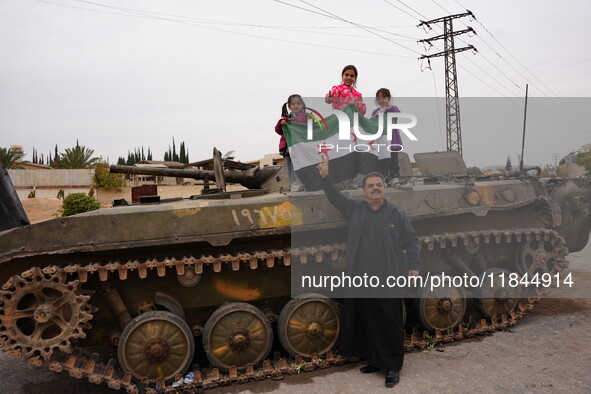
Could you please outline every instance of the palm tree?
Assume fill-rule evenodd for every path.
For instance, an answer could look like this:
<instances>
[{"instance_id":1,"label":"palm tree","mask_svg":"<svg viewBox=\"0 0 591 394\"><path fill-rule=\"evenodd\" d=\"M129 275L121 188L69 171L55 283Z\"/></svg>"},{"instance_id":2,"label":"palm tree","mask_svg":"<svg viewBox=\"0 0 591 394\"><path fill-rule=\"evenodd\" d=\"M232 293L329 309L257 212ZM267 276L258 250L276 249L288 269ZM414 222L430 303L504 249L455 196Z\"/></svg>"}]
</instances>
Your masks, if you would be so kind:
<instances>
[{"instance_id":1,"label":"palm tree","mask_svg":"<svg viewBox=\"0 0 591 394\"><path fill-rule=\"evenodd\" d=\"M0 164L4 166L7 169L13 168L17 168L16 160L17 161L21 159L22 155L18 153L11 148L0 148Z\"/></svg>"},{"instance_id":2,"label":"palm tree","mask_svg":"<svg viewBox=\"0 0 591 394\"><path fill-rule=\"evenodd\" d=\"M77 144L74 148L67 148L64 153L60 153L60 156L57 165L58 168L73 169L79 169L88 168L92 166L98 162L99 158L91 156L94 154L94 150L81 146Z\"/></svg>"}]
</instances>

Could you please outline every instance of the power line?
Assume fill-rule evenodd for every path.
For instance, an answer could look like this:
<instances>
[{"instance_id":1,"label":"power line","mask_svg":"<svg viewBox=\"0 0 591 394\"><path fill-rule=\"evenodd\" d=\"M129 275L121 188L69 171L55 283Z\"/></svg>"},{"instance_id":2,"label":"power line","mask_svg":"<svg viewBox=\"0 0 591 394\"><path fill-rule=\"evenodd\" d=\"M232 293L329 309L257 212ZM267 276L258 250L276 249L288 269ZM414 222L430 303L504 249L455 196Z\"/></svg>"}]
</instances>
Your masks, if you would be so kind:
<instances>
[{"instance_id":1,"label":"power line","mask_svg":"<svg viewBox=\"0 0 591 394\"><path fill-rule=\"evenodd\" d=\"M44 0L34 0L43 3L90 12L146 19L151 19L183 24L189 26L211 30L224 32L242 36L257 38L271 41L315 47L348 51L371 54L385 56L404 58L414 58L413 56L395 55L395 54L343 47L334 46L300 41L289 40L241 32L209 26L205 26L198 23L168 18L149 15L144 15L137 11L134 12L126 11L128 13L117 13L113 12L96 10L68 5ZM109 8L108 6L104 5L105 7Z\"/></svg>"},{"instance_id":2,"label":"power line","mask_svg":"<svg viewBox=\"0 0 591 394\"><path fill-rule=\"evenodd\" d=\"M446 9L434 0L432 0L432 2L442 9L448 14L452 14L451 12Z\"/></svg>"},{"instance_id":3,"label":"power line","mask_svg":"<svg viewBox=\"0 0 591 394\"><path fill-rule=\"evenodd\" d=\"M414 12L418 15L425 19L429 19L429 18L422 14L417 11L400 0L396 0L400 3Z\"/></svg>"},{"instance_id":4,"label":"power line","mask_svg":"<svg viewBox=\"0 0 591 394\"><path fill-rule=\"evenodd\" d=\"M463 8L464 9L468 9L465 7L460 3L456 0L453 0L459 5L461 5L459 6Z\"/></svg>"},{"instance_id":5,"label":"power line","mask_svg":"<svg viewBox=\"0 0 591 394\"><path fill-rule=\"evenodd\" d=\"M579 129L577 128L580 127L566 119L555 113L551 107L547 107L542 101L536 104L544 109L542 109L544 114L552 116L556 119L560 121L569 125L575 129ZM504 76L521 92L521 87L512 79L488 59L485 55L480 52L478 52L485 60L495 68L498 72ZM490 77L506 89L509 90L505 85L501 83L490 75L490 74L480 67L474 62L471 59L467 58L470 61L476 66L484 72ZM460 39L459 40L464 43L467 44L464 40ZM527 78L520 73L524 77L527 83ZM541 118L544 117L537 115ZM548 117L544 119L549 119Z\"/></svg>"},{"instance_id":6,"label":"power line","mask_svg":"<svg viewBox=\"0 0 591 394\"><path fill-rule=\"evenodd\" d=\"M492 34L476 16L473 16L474 20L516 61L528 73L540 84L548 90L554 97L558 98L561 103L571 114L575 115L581 119L587 121L591 121L591 118L589 118L580 112L575 110L565 102L563 98L560 97L531 71L510 51ZM529 78L519 71L516 67L493 48L484 38L479 35L479 39L483 41L491 50L515 71L527 82L529 82ZM549 98L550 96L540 89L540 93ZM467 9L456 0L453 0L464 9Z\"/></svg>"},{"instance_id":7,"label":"power line","mask_svg":"<svg viewBox=\"0 0 591 394\"><path fill-rule=\"evenodd\" d=\"M113 6L87 0L71 0L73 1L121 11L136 13L141 15L150 16L154 15L169 18L180 18L183 20L196 21L201 24L211 24L237 26L270 29L284 30L299 31L317 34L366 38L373 38L373 37L354 35L309 31L304 29L311 27L299 26L278 26L261 24L245 23L203 18L181 15L157 12L150 11L131 8ZM389 34L405 38L409 40L415 40L417 38L392 32L387 32Z\"/></svg>"},{"instance_id":8,"label":"power line","mask_svg":"<svg viewBox=\"0 0 591 394\"><path fill-rule=\"evenodd\" d=\"M309 3L304 0L299 1L327 14L334 18L338 19L344 22L351 24L360 28L396 45L415 53L420 54L418 51L414 50L396 42L390 39L380 35L371 29L364 26L340 17L321 8ZM279 0L274 0L277 1Z\"/></svg>"},{"instance_id":9,"label":"power line","mask_svg":"<svg viewBox=\"0 0 591 394\"><path fill-rule=\"evenodd\" d=\"M563 99L559 96L534 74L511 52L477 19L475 19L496 42L510 55L538 82L543 86L553 95L560 100L567 109L571 111L571 113L576 115L582 117L578 112L571 109L571 107L566 104ZM543 94L547 97L549 97L548 95L540 90L542 94ZM585 117L588 122L589 118Z\"/></svg>"},{"instance_id":10,"label":"power line","mask_svg":"<svg viewBox=\"0 0 591 394\"><path fill-rule=\"evenodd\" d=\"M88 0L70 0L82 3L121 10L129 11L133 11L162 16L180 18L200 21L201 23L209 22L214 23L236 25L253 27L272 28L279 28L277 29L285 28L304 29L308 28L319 29L352 29L355 27L329 26L318 26L286 25L277 25L255 24L243 23L228 21L188 16L184 15L164 13L145 10L140 10L132 8L118 7L108 5ZM384 26L376 26L382 28L411 27L415 27L415 25L388 25Z\"/></svg>"},{"instance_id":11,"label":"power line","mask_svg":"<svg viewBox=\"0 0 591 394\"><path fill-rule=\"evenodd\" d=\"M416 17L403 9L395 5L387 0L383 0L383 1L391 6L396 9L404 13L412 18L416 18ZM420 14L419 14L414 10L413 9L402 2L401 1L397 1L413 11L419 15L422 15ZM426 16L425 19L427 19Z\"/></svg>"},{"instance_id":12,"label":"power line","mask_svg":"<svg viewBox=\"0 0 591 394\"><path fill-rule=\"evenodd\" d=\"M326 17L337 20L341 21L345 21L344 19L337 16L333 14L332 15L325 13L318 12L307 8L302 7L292 4L279 0L273 0L276 2L292 7L305 11ZM346 22L351 23L357 28L363 28L394 35L401 36L407 38L411 38L411 37L394 33L378 28L360 24L350 22ZM402 46L406 49L413 50ZM391 42L393 41L386 39ZM399 45L401 44L396 44Z\"/></svg>"}]
</instances>

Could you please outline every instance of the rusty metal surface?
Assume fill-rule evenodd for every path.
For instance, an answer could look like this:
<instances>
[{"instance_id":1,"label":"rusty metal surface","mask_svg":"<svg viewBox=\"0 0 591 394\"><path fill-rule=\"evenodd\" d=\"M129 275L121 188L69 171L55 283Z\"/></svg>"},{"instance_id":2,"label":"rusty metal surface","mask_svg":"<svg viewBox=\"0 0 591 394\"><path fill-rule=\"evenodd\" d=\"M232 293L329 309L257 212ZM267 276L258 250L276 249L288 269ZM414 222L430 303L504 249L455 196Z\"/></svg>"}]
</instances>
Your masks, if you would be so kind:
<instances>
[{"instance_id":1,"label":"rusty metal surface","mask_svg":"<svg viewBox=\"0 0 591 394\"><path fill-rule=\"evenodd\" d=\"M47 361L53 352L69 350L72 341L86 336L84 329L90 327L89 322L92 318L92 309L88 302L91 297L82 293L78 280L67 280L66 272L55 272L49 275L44 274L39 268L34 268L22 275L14 277L2 286L0 293L0 302L2 313L0 317L0 332L4 342L5 350L26 359L37 355Z\"/></svg>"},{"instance_id":2,"label":"rusty metal surface","mask_svg":"<svg viewBox=\"0 0 591 394\"><path fill-rule=\"evenodd\" d=\"M106 264L70 265L63 267L53 266L31 269L9 279L3 286L3 295L13 292L23 283L34 283L33 288L38 288L49 282L56 283L51 278L58 278L58 283L65 283L74 294L78 291L78 282L86 283L90 276L98 276L99 280L106 282L111 274L125 281L130 273L146 279L148 271L154 271L160 276L182 273L188 267L194 268L196 272L202 272L205 265L211 266L214 272L225 270L256 269L261 265L271 269L277 264L289 266L293 260L300 264L337 260L344 251L344 244L292 249L271 250L252 253L224 254L217 256L205 256L143 261L111 262ZM8 330L0 331L0 345L14 357L24 359L35 366L46 365L55 372L68 371L72 377L85 378L96 384L103 383L114 389L125 389L130 393L138 392L138 386L131 382L131 375L116 368L114 359L102 364L98 355L83 356L80 350L71 348L71 341L84 333L79 330L69 331L72 335L65 339L67 346L55 346L45 353L45 349L34 346L23 347L22 343L14 341ZM557 261L556 270L562 270L567 266L565 241L554 230L530 229L488 231L475 231L460 233L438 234L420 237L420 249L427 251L473 245L487 245L546 241L554 244L553 257ZM304 361L300 355L291 360L283 359L264 361L259 369L248 363L244 372L239 372L234 368L229 368L227 376L214 369L206 373L196 371L194 382L179 389L186 390L197 390L251 380L273 377L341 364L348 361L329 352L323 360L313 353L310 361ZM411 334L405 344L405 350L423 349L430 344L445 343L510 327L515 324L533 307L535 300L530 299L527 304L520 304L515 312L486 320L475 321L471 318L453 330L435 330L434 334L420 336L416 331ZM84 322L75 321L77 328L92 317L86 296L79 295L77 299L88 310ZM4 313L11 300L5 297L1 307ZM177 390L166 386L161 380L160 384L168 393Z\"/></svg>"}]
</instances>

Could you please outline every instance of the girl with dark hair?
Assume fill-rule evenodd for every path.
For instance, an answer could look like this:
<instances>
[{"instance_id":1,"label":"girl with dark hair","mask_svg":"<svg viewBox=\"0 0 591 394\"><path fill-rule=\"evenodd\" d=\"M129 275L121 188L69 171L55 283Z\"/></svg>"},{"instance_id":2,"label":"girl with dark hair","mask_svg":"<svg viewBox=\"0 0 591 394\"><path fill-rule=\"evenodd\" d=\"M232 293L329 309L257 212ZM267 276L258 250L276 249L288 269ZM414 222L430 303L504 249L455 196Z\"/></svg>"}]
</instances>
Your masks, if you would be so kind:
<instances>
[{"instance_id":1,"label":"girl with dark hair","mask_svg":"<svg viewBox=\"0 0 591 394\"><path fill-rule=\"evenodd\" d=\"M400 170L397 151L401 151L403 147L399 129L395 129L392 134L391 149L396 151L391 152L391 167L387 172L388 177L387 184L390 186L394 186L400 183L399 179L400 175ZM381 88L376 93L376 104L378 107L372 113L372 118L379 115L380 113L397 112L401 111L395 106L390 103L392 98L390 92L387 88Z\"/></svg>"},{"instance_id":2,"label":"girl with dark hair","mask_svg":"<svg viewBox=\"0 0 591 394\"><path fill-rule=\"evenodd\" d=\"M281 135L279 146L279 151L286 161L287 169L292 191L299 191L303 190L303 187L299 181L295 173L292 161L290 157L283 129L283 125L287 125L287 122L307 123L307 116L305 112L305 105L302 98L299 94L294 94L289 96L287 102L283 104L281 118L277 123L275 129L277 134Z\"/></svg>"},{"instance_id":3,"label":"girl with dark hair","mask_svg":"<svg viewBox=\"0 0 591 394\"><path fill-rule=\"evenodd\" d=\"M354 104L362 115L365 115L366 110L366 106L363 102L362 95L355 87L356 85L358 74L356 67L353 65L348 65L344 67L341 75L342 79L342 83L339 85L333 86L327 94L325 98L326 103L332 104L332 108L339 110L350 104Z\"/></svg>"}]
</instances>

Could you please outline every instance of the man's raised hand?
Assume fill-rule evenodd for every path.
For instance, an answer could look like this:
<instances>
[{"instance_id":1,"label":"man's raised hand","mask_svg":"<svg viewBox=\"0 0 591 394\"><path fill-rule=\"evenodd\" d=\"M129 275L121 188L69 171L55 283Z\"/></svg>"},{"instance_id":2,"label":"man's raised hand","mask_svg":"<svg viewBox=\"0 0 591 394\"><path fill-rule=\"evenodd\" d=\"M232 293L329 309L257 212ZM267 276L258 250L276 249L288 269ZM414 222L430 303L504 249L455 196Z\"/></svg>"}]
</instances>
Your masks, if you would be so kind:
<instances>
[{"instance_id":1,"label":"man's raised hand","mask_svg":"<svg viewBox=\"0 0 591 394\"><path fill-rule=\"evenodd\" d=\"M322 162L317 165L317 168L321 177L324 178L329 175L329 160L327 156L325 155L321 155L322 157Z\"/></svg>"}]
</instances>

